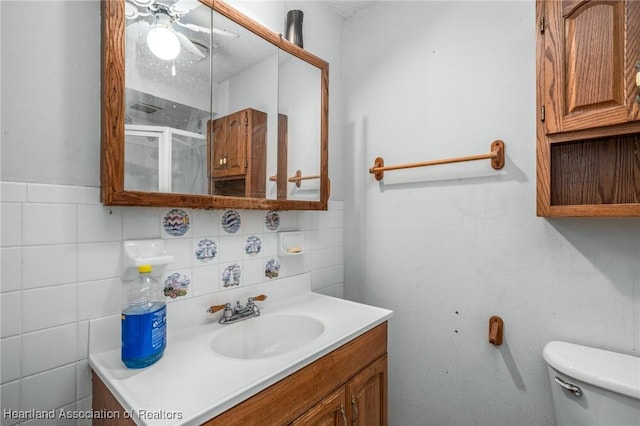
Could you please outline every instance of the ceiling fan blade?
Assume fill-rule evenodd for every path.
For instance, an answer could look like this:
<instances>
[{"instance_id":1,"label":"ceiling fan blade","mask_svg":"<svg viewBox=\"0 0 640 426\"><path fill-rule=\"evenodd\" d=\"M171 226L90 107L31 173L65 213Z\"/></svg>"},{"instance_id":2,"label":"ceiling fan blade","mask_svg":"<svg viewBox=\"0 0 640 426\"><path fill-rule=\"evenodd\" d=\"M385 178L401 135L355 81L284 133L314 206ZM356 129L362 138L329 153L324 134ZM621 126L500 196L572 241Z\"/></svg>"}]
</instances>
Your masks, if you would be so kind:
<instances>
[{"instance_id":1,"label":"ceiling fan blade","mask_svg":"<svg viewBox=\"0 0 640 426\"><path fill-rule=\"evenodd\" d=\"M193 31L205 33L212 33L221 35L236 39L240 37L238 34L228 31L220 29L214 28L208 28L188 23L187 24L183 23L178 20L174 21L174 22L183 27Z\"/></svg>"},{"instance_id":2,"label":"ceiling fan blade","mask_svg":"<svg viewBox=\"0 0 640 426\"><path fill-rule=\"evenodd\" d=\"M188 13L193 9L201 5L200 1L196 0L179 0L169 7L171 11L179 15L182 15Z\"/></svg>"},{"instance_id":3,"label":"ceiling fan blade","mask_svg":"<svg viewBox=\"0 0 640 426\"><path fill-rule=\"evenodd\" d=\"M182 45L187 51L201 59L205 58L205 55L184 35L176 31L174 31L180 41Z\"/></svg>"},{"instance_id":4,"label":"ceiling fan blade","mask_svg":"<svg viewBox=\"0 0 640 426\"><path fill-rule=\"evenodd\" d=\"M210 30L212 33L228 37L236 39L240 37L240 35L226 30L214 28L210 28L212 29Z\"/></svg>"}]
</instances>

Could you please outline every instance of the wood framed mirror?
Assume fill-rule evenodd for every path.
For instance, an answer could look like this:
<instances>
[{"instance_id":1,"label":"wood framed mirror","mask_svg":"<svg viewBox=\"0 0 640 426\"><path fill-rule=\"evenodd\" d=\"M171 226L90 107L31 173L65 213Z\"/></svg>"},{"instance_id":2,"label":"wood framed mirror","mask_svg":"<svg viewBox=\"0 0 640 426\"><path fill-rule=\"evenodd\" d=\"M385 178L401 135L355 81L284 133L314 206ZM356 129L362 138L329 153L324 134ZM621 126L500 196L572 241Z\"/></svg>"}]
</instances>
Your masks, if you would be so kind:
<instances>
[{"instance_id":1,"label":"wood framed mirror","mask_svg":"<svg viewBox=\"0 0 640 426\"><path fill-rule=\"evenodd\" d=\"M276 210L326 210L329 196L328 159L328 63L285 39L221 1L213 0L107 0L102 2L103 11L101 198L104 205L177 207L211 209L230 208Z\"/></svg>"}]
</instances>

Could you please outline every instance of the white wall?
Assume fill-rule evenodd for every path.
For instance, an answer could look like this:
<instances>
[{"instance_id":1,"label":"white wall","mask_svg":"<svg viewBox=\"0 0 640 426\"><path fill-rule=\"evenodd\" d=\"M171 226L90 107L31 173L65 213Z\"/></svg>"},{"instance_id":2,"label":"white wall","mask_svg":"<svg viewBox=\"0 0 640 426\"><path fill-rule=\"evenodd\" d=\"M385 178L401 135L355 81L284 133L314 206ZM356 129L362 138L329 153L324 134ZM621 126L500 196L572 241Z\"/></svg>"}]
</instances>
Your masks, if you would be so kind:
<instances>
[{"instance_id":1,"label":"white wall","mask_svg":"<svg viewBox=\"0 0 640 426\"><path fill-rule=\"evenodd\" d=\"M345 297L393 309L389 332L389 419L393 426L454 425L554 425L549 385L541 353L545 342L557 339L640 355L640 221L636 219L544 219L535 217L535 2L393 2L381 2L344 23L345 138ZM493 139L504 139L507 156L505 169L496 173L486 161L386 173L381 185L367 171L377 156L392 164L488 152ZM505 319L505 342L499 349L488 343L488 318L495 313Z\"/></svg>"},{"instance_id":2,"label":"white wall","mask_svg":"<svg viewBox=\"0 0 640 426\"><path fill-rule=\"evenodd\" d=\"M162 220L168 209L142 208L109 208L99 204L100 93L100 1L88 1L0 1L2 64L1 76L2 132L0 195L1 207L0 259L1 263L0 312L1 408L17 410L86 410L90 408L90 378L87 363L89 320L118 314L120 307L120 248L122 240L142 238L165 238L169 250L175 254L176 262L166 272L180 272L191 278L191 292L186 297L224 292L219 276L228 262L241 261L246 286L266 281L261 263L254 258L244 258L243 239L249 233L263 234L266 249L275 250L275 234L264 229L264 212L242 210L243 235L227 235L219 228L221 211L187 210L192 220L191 234L180 238L169 237L162 229ZM310 272L313 291L342 296L342 201L331 201L328 212L283 212L283 227L304 230L308 254L294 259L281 259L282 276ZM341 20L317 5L318 13L309 21L320 27L330 28L335 36L319 40L316 44L340 59ZM194 259L194 245L205 234L218 239L219 259L205 265ZM283 4L265 2L261 8L284 21ZM31 424L76 424L75 420L58 419L54 422L27 422ZM20 419L1 418L0 425L18 424ZM334 135L340 128L335 119L332 129Z\"/></svg>"},{"instance_id":3,"label":"white wall","mask_svg":"<svg viewBox=\"0 0 640 426\"><path fill-rule=\"evenodd\" d=\"M99 1L1 1L2 17L1 27L2 75L1 89L2 97L2 180L99 186L100 108L100 86L101 26Z\"/></svg>"}]
</instances>

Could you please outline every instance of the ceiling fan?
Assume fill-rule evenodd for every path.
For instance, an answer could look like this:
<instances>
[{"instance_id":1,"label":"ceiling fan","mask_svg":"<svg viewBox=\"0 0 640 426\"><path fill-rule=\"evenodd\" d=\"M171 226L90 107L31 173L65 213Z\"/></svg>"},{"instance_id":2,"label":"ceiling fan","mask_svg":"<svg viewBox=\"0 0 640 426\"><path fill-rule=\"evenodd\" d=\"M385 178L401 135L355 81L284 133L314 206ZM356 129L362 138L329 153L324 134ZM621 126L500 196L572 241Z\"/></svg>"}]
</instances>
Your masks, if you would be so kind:
<instances>
[{"instance_id":1,"label":"ceiling fan","mask_svg":"<svg viewBox=\"0 0 640 426\"><path fill-rule=\"evenodd\" d=\"M225 30L204 27L190 23L182 23L181 19L202 3L197 0L179 0L171 4L167 4L154 0L125 0L125 17L129 20L135 21L140 31L147 34L146 39L148 47L154 55L163 60L171 60L176 58L180 52L181 47L202 60L205 56L192 40L180 32L175 30L175 24L194 32L210 34L217 34L237 39L239 35ZM147 16L152 22L146 21Z\"/></svg>"}]
</instances>

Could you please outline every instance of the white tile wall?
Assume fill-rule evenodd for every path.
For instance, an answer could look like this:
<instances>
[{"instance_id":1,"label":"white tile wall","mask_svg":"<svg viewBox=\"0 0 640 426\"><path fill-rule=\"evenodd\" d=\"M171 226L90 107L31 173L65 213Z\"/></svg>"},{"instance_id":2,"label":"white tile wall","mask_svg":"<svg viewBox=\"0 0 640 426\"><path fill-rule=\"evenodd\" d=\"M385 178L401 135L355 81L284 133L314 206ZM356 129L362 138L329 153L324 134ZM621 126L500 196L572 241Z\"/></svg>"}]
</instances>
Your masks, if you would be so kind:
<instances>
[{"instance_id":1,"label":"white tile wall","mask_svg":"<svg viewBox=\"0 0 640 426\"><path fill-rule=\"evenodd\" d=\"M22 336L22 372L24 376L28 376L60 366L76 362L77 344L77 324L73 323L63 326L50 328L36 332L24 334Z\"/></svg>"},{"instance_id":2,"label":"white tile wall","mask_svg":"<svg viewBox=\"0 0 640 426\"><path fill-rule=\"evenodd\" d=\"M65 406L76 401L76 364L74 363L23 378L22 385L21 406L25 409L34 409L40 411L50 410Z\"/></svg>"},{"instance_id":3,"label":"white tile wall","mask_svg":"<svg viewBox=\"0 0 640 426\"><path fill-rule=\"evenodd\" d=\"M15 336L0 340L0 350L2 354L0 368L2 383L13 381L22 377L22 336Z\"/></svg>"},{"instance_id":4,"label":"white tile wall","mask_svg":"<svg viewBox=\"0 0 640 426\"><path fill-rule=\"evenodd\" d=\"M0 385L0 393L2 409L5 410L19 411L22 405L20 400L22 385L22 380L15 380L4 384ZM18 424L20 420L12 420L8 419L3 415L1 422L2 426Z\"/></svg>"},{"instance_id":5,"label":"white tile wall","mask_svg":"<svg viewBox=\"0 0 640 426\"><path fill-rule=\"evenodd\" d=\"M192 237L210 237L219 235L220 231L220 214L216 212L201 210L193 210L192 213L193 220L192 233Z\"/></svg>"},{"instance_id":6,"label":"white tile wall","mask_svg":"<svg viewBox=\"0 0 640 426\"><path fill-rule=\"evenodd\" d=\"M81 282L111 278L119 276L121 269L121 250L122 244L119 240L118 242L92 243L78 244L78 281Z\"/></svg>"},{"instance_id":7,"label":"white tile wall","mask_svg":"<svg viewBox=\"0 0 640 426\"><path fill-rule=\"evenodd\" d=\"M75 283L77 271L77 245L73 244L67 244L63 245L55 244L57 245L35 246L27 246L22 249L22 271L23 289L28 289L62 284Z\"/></svg>"},{"instance_id":8,"label":"white tile wall","mask_svg":"<svg viewBox=\"0 0 640 426\"><path fill-rule=\"evenodd\" d=\"M0 248L1 274L0 278L1 282L1 292L6 292L20 290L22 285L22 248L19 247Z\"/></svg>"},{"instance_id":9,"label":"white tile wall","mask_svg":"<svg viewBox=\"0 0 640 426\"><path fill-rule=\"evenodd\" d=\"M305 232L305 255L277 257L277 231L269 230L264 223L265 211L240 210L243 225L236 234L228 234L221 226L222 211L211 211L184 209L190 217L189 231L184 236L174 237L163 231L162 220L170 208L135 208L105 207L99 203L98 188L7 182L0 183L2 231L0 242L1 283L0 288L1 321L0 325L1 395L3 409L26 410L86 410L91 408L91 379L88 364L89 319L108 317L118 313L122 304L121 257L122 241L129 239L162 238L176 261L165 269L161 282L173 272L184 274L191 281L187 295L169 301L177 303L188 298L228 290L222 286L221 276L225 266L238 262L242 273L241 285L250 285L270 280L264 273L265 263L272 258L279 259L281 266L279 278L311 272L313 290L338 297L343 295L342 235L342 202L331 202L328 212L280 212L280 230L301 230ZM90 425L90 421L62 419L25 421L2 418L0 424ZM195 258L198 242L205 238L214 241L219 249L214 259L203 261ZM261 252L252 256L244 252L246 240L253 234L263 242Z\"/></svg>"},{"instance_id":10,"label":"white tile wall","mask_svg":"<svg viewBox=\"0 0 640 426\"><path fill-rule=\"evenodd\" d=\"M97 242L122 241L122 215L120 211L115 211L111 208L100 205L78 205L78 242Z\"/></svg>"},{"instance_id":11,"label":"white tile wall","mask_svg":"<svg viewBox=\"0 0 640 426\"><path fill-rule=\"evenodd\" d=\"M42 244L65 244L77 242L77 206L72 204L51 204L25 203L23 206L23 243L25 246Z\"/></svg>"},{"instance_id":12,"label":"white tile wall","mask_svg":"<svg viewBox=\"0 0 640 426\"><path fill-rule=\"evenodd\" d=\"M1 310L0 314L1 320L1 328L0 337L4 337L13 336L21 333L22 327L21 314L22 295L20 291L16 292L4 293L0 294L0 306Z\"/></svg>"},{"instance_id":13,"label":"white tile wall","mask_svg":"<svg viewBox=\"0 0 640 426\"><path fill-rule=\"evenodd\" d=\"M0 228L1 232L1 243L3 247L16 246L20 246L22 243L22 204L3 202L1 211L2 219L2 223Z\"/></svg>"},{"instance_id":14,"label":"white tile wall","mask_svg":"<svg viewBox=\"0 0 640 426\"><path fill-rule=\"evenodd\" d=\"M82 282L78 284L78 320L87 320L116 314L120 312L122 305L122 283L120 279L116 278L109 278L111 279Z\"/></svg>"},{"instance_id":15,"label":"white tile wall","mask_svg":"<svg viewBox=\"0 0 640 426\"><path fill-rule=\"evenodd\" d=\"M68 285L53 286L29 290L23 290L22 295L22 332L29 332L44 329L48 327L56 326L71 323L77 321L77 284L70 284Z\"/></svg>"}]
</instances>

